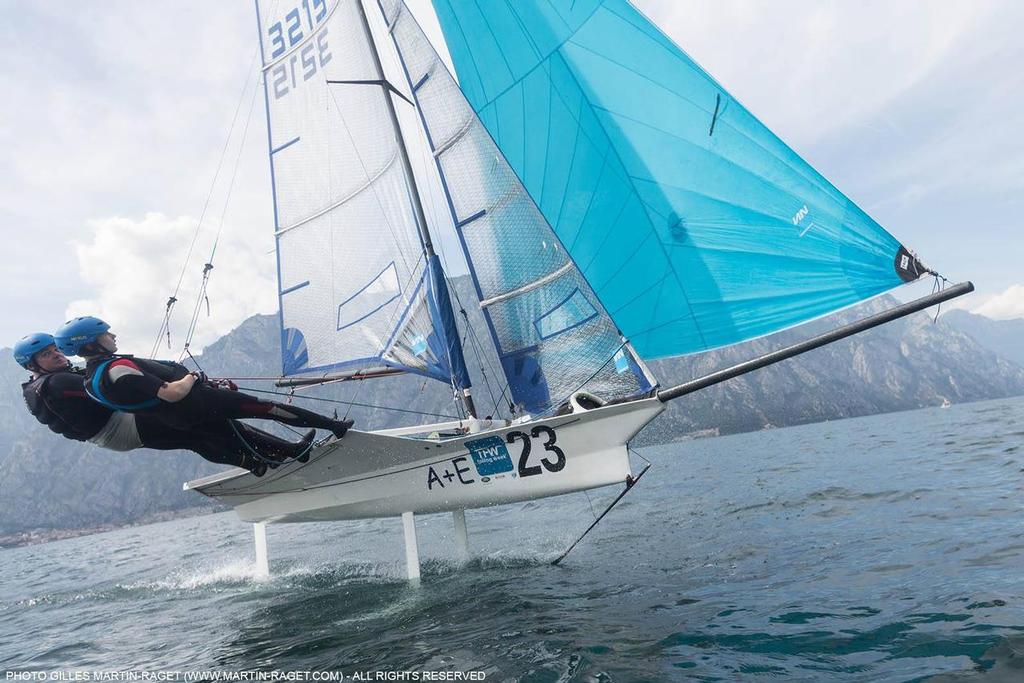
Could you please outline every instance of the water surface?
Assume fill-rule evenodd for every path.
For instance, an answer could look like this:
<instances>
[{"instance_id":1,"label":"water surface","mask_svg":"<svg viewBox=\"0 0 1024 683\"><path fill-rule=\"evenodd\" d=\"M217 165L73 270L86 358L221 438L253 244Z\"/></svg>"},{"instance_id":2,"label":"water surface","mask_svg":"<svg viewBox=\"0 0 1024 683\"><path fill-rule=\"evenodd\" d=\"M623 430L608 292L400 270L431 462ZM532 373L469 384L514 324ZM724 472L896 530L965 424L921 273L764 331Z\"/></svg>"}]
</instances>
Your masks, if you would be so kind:
<instances>
[{"instance_id":1,"label":"water surface","mask_svg":"<svg viewBox=\"0 0 1024 683\"><path fill-rule=\"evenodd\" d=\"M549 564L616 494L612 489L467 513L474 557L466 567L454 564L450 516L436 515L418 519L424 577L417 587L405 582L400 519L270 527L271 579L254 576L251 528L227 513L0 551L0 669L338 670L342 671L483 670L489 680L554 681L803 680L879 681L944 680L1024 681L1024 399L1010 399L679 443L640 451L655 467L560 567Z\"/></svg>"}]
</instances>

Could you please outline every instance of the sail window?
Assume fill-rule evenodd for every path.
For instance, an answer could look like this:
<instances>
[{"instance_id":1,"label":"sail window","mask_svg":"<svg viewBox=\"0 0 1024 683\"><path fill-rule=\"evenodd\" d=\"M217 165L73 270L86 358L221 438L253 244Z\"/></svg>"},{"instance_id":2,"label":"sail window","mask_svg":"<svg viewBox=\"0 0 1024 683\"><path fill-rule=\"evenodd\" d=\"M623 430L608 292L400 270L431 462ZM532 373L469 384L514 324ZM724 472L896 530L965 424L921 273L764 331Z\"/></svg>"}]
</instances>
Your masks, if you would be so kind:
<instances>
[{"instance_id":1,"label":"sail window","mask_svg":"<svg viewBox=\"0 0 1024 683\"><path fill-rule=\"evenodd\" d=\"M571 294L549 311L537 319L534 324L541 340L546 340L581 325L597 316L598 312L577 287Z\"/></svg>"},{"instance_id":2,"label":"sail window","mask_svg":"<svg viewBox=\"0 0 1024 683\"><path fill-rule=\"evenodd\" d=\"M351 326L367 318L383 308L400 296L401 292L397 269L393 260L389 265L368 283L344 301L338 306L337 327L339 331Z\"/></svg>"}]
</instances>

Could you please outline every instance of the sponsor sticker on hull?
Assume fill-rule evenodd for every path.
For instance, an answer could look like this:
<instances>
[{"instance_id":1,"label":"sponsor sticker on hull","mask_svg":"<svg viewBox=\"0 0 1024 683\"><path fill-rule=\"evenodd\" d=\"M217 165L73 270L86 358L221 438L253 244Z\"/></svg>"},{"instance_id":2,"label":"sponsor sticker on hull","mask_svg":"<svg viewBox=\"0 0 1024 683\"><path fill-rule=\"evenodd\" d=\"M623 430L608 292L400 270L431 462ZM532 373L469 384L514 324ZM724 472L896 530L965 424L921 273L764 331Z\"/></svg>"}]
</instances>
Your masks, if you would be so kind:
<instances>
[{"instance_id":1,"label":"sponsor sticker on hull","mask_svg":"<svg viewBox=\"0 0 1024 683\"><path fill-rule=\"evenodd\" d=\"M513 463L504 440L496 435L485 438L466 442L478 474L482 477L488 477L513 471Z\"/></svg>"}]
</instances>

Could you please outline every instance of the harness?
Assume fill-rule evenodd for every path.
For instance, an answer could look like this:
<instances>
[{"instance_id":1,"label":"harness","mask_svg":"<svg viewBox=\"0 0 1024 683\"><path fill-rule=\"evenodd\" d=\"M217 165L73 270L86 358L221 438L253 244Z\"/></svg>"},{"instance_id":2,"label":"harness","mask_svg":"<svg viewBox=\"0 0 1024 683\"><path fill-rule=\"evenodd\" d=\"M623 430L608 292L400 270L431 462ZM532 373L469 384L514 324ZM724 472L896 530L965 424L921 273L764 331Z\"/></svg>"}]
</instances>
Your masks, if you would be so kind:
<instances>
[{"instance_id":1,"label":"harness","mask_svg":"<svg viewBox=\"0 0 1024 683\"><path fill-rule=\"evenodd\" d=\"M115 411L128 412L149 409L161 404L161 400L156 397L140 403L132 404L117 404L104 397L101 388L101 381L107 368L116 358L111 358L98 365L93 373L92 380L84 385L87 395L95 401Z\"/></svg>"},{"instance_id":2,"label":"harness","mask_svg":"<svg viewBox=\"0 0 1024 683\"><path fill-rule=\"evenodd\" d=\"M102 428L110 417L108 410L92 404L83 390L74 395L66 390L54 390L55 396L50 396L53 384L58 378L58 373L48 373L22 385L24 399L31 414L41 423L57 434L76 441L83 441L89 439ZM73 373L80 382L76 386L81 387L81 378L77 373Z\"/></svg>"},{"instance_id":3,"label":"harness","mask_svg":"<svg viewBox=\"0 0 1024 683\"><path fill-rule=\"evenodd\" d=\"M63 421L60 417L48 404L43 396L52 375L46 374L22 385L23 389L23 396L30 412L37 420L43 424L49 425L55 420Z\"/></svg>"}]
</instances>

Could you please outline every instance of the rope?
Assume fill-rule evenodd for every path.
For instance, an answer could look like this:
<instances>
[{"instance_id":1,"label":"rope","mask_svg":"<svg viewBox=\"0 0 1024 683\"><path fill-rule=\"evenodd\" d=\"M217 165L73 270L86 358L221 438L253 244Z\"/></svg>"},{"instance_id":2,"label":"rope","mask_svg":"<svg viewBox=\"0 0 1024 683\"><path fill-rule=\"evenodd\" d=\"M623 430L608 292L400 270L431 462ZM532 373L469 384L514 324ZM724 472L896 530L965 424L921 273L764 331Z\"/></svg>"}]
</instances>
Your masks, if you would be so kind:
<instances>
[{"instance_id":1,"label":"rope","mask_svg":"<svg viewBox=\"0 0 1024 683\"><path fill-rule=\"evenodd\" d=\"M948 279L933 271L929 271L934 277L932 293L933 294L943 291L950 282ZM941 304L940 302L936 309L933 324L937 324L941 311Z\"/></svg>"},{"instance_id":2,"label":"rope","mask_svg":"<svg viewBox=\"0 0 1024 683\"><path fill-rule=\"evenodd\" d=\"M498 377L492 366L484 347L478 338L475 329L468 319L468 314L462 303L457 291L449 279L449 291L453 292L467 331L463 338L463 350L465 355L465 342L468 337L478 361L482 380L493 405L490 417L499 416L498 408L501 398L496 399L487 370L490 369L491 373ZM487 368L483 367L486 362Z\"/></svg>"},{"instance_id":3,"label":"rope","mask_svg":"<svg viewBox=\"0 0 1024 683\"><path fill-rule=\"evenodd\" d=\"M462 344L465 353L466 339L470 338L475 353L480 364L480 369L482 380L486 388L493 405L491 413L492 418L497 412L498 402L495 398L487 372L483 365L485 361L489 367L490 363L485 356L477 340L471 324L470 324L466 310L462 307L460 301L460 312L463 317L465 324L467 330L463 337Z\"/></svg>"},{"instance_id":4,"label":"rope","mask_svg":"<svg viewBox=\"0 0 1024 683\"><path fill-rule=\"evenodd\" d=\"M352 401L347 401L314 396L299 396L305 399L324 402L348 405L350 409L354 406L414 414L425 416L452 419L463 419L458 416L377 405ZM284 392L257 389L246 387L239 387L240 391L280 396L284 396L290 399L295 397L294 391ZM209 379L232 380L269 380L278 378L271 378L253 377L249 378L231 377L218 377ZM187 355L201 372L205 372L195 357L186 349ZM280 423L298 435L302 433L292 429L288 424Z\"/></svg>"},{"instance_id":5,"label":"rope","mask_svg":"<svg viewBox=\"0 0 1024 683\"><path fill-rule=\"evenodd\" d=\"M499 402L505 400L506 393L510 388L510 383L507 379L498 400ZM510 415L514 416L516 412L516 408L510 396L508 403L509 409L510 411Z\"/></svg>"}]
</instances>

